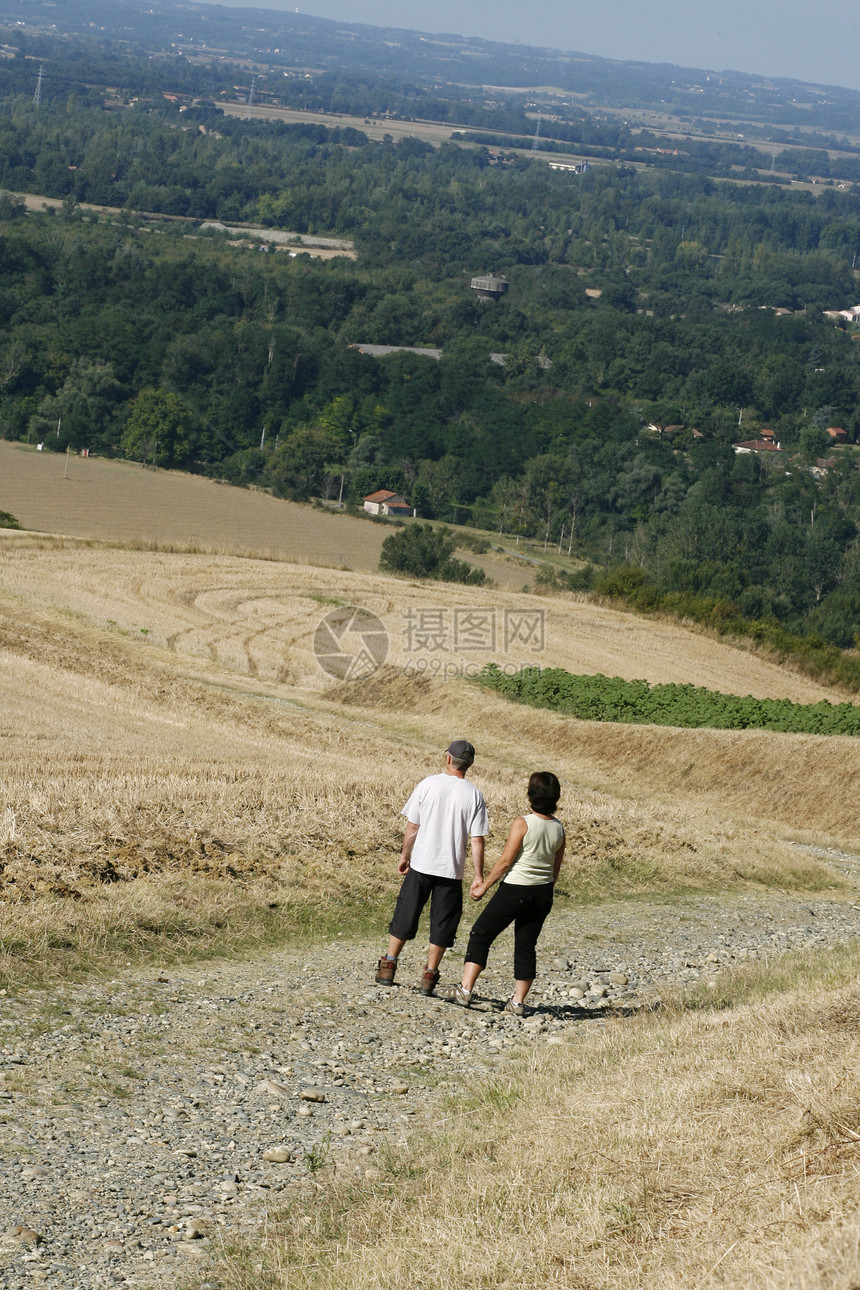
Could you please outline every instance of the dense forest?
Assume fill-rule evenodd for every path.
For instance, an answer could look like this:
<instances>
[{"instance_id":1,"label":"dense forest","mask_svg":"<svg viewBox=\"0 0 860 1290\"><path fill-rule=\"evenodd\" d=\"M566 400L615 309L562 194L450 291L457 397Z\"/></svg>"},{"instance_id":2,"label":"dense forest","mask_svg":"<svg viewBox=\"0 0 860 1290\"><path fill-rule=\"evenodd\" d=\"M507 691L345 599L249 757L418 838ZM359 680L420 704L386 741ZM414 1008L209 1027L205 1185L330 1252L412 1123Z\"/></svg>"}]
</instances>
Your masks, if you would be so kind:
<instances>
[{"instance_id":1,"label":"dense forest","mask_svg":"<svg viewBox=\"0 0 860 1290\"><path fill-rule=\"evenodd\" d=\"M852 325L824 314L857 304L860 189L721 182L711 174L614 163L574 175L527 156L450 143L436 149L414 138L372 143L359 128L264 122L221 114L211 97L186 103L154 97L124 108L92 89L34 101L15 89L12 63L0 119L0 435L60 450L86 448L269 487L296 498L360 498L381 486L404 493L423 517L535 538L594 566L631 568L637 577L616 583L642 598L695 597L731 612L850 648L860 619L860 351ZM316 259L200 227L208 219L351 240L357 258ZM470 277L489 268L506 275L510 289L498 304L481 302L470 288ZM357 345L439 348L439 360L405 351L370 358ZM56 198L60 210L26 213L16 191ZM733 446L767 432L769 448L738 455ZM119 213L96 215L79 204L109 205Z\"/></svg>"}]
</instances>

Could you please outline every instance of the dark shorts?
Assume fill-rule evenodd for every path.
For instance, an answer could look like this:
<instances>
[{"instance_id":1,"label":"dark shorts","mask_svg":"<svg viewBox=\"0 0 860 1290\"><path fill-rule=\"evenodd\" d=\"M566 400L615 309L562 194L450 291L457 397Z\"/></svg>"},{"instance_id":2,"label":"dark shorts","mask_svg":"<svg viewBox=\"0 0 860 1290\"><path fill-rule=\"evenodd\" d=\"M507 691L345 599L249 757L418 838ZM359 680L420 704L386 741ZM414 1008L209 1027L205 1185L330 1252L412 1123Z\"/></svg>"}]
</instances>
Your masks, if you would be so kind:
<instances>
[{"instance_id":1,"label":"dark shorts","mask_svg":"<svg viewBox=\"0 0 860 1290\"><path fill-rule=\"evenodd\" d=\"M462 880L431 875L410 868L405 876L399 893L389 931L390 935L403 940L412 940L416 935L421 914L428 900L430 900L430 944L447 947L454 944L463 906Z\"/></svg>"}]
</instances>

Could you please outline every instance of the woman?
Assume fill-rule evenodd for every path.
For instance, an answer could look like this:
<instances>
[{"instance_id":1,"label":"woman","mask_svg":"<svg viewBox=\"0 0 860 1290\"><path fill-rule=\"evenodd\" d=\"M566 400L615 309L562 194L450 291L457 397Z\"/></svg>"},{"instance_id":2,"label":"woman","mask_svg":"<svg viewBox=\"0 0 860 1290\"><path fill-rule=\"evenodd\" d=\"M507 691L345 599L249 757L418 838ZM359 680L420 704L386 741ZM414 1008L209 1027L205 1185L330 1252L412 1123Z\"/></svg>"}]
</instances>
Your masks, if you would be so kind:
<instances>
[{"instance_id":1,"label":"woman","mask_svg":"<svg viewBox=\"0 0 860 1290\"><path fill-rule=\"evenodd\" d=\"M504 850L487 878L474 880L470 889L471 899L480 900L497 880L503 879L495 895L473 926L467 948L461 984L437 987L437 997L466 1007L470 1006L475 982L486 966L489 949L499 934L513 922L515 926L514 968L515 986L513 996L504 1006L504 1010L518 1016L523 1016L525 999L536 975L536 942L553 902L554 885L563 861L565 849L565 830L554 814L560 794L560 783L552 772L536 772L530 776L527 793L532 812L513 821Z\"/></svg>"}]
</instances>

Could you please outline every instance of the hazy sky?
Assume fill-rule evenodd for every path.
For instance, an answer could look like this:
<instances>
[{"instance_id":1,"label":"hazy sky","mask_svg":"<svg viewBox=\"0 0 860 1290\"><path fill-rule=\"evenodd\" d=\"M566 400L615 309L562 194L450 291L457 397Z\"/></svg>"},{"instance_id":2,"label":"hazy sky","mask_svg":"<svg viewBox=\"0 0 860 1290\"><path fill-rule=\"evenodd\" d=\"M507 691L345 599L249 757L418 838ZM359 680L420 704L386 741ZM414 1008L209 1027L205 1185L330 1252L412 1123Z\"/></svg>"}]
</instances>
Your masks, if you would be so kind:
<instances>
[{"instance_id":1,"label":"hazy sky","mask_svg":"<svg viewBox=\"0 0 860 1290\"><path fill-rule=\"evenodd\" d=\"M663 62L708 69L756 72L860 89L860 0L658 0L657 4L641 0L464 0L326 0L299 0L300 13L342 21L398 27L433 33L444 32L579 51L613 58ZM295 0L215 0L235 6L295 10Z\"/></svg>"}]
</instances>

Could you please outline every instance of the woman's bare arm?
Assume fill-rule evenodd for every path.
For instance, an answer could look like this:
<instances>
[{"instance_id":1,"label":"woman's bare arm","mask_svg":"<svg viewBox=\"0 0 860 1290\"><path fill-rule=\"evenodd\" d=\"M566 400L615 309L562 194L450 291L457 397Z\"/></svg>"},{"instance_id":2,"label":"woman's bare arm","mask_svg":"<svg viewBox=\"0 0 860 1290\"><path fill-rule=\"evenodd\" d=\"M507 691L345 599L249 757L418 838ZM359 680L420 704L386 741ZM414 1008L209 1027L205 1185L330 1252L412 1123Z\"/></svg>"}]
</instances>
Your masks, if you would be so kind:
<instances>
[{"instance_id":1,"label":"woman's bare arm","mask_svg":"<svg viewBox=\"0 0 860 1290\"><path fill-rule=\"evenodd\" d=\"M566 837L563 835L561 844L556 853L554 860L553 881L556 882L564 859L566 846Z\"/></svg>"}]
</instances>

